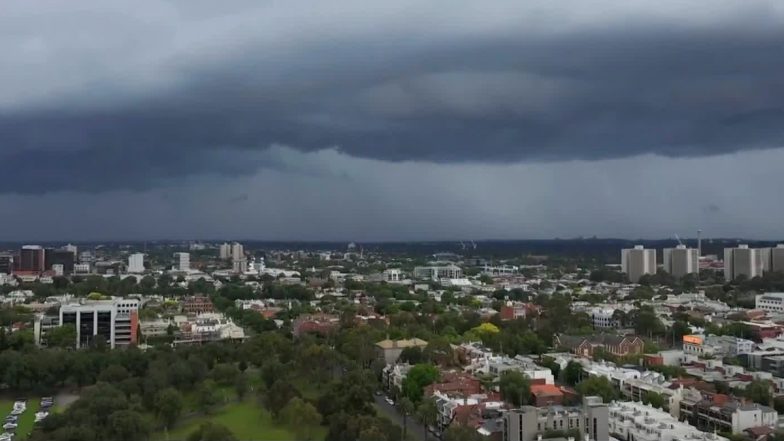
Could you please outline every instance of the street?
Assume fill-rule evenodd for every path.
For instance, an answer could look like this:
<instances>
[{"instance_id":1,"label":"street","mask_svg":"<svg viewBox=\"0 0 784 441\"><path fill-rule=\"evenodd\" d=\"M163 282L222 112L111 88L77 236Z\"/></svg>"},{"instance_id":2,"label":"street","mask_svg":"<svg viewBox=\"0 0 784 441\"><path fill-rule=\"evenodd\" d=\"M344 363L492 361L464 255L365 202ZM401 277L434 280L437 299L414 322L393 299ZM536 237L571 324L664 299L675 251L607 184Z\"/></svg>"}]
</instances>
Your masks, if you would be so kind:
<instances>
[{"instance_id":1,"label":"street","mask_svg":"<svg viewBox=\"0 0 784 441\"><path fill-rule=\"evenodd\" d=\"M388 418L403 428L403 416L398 412L396 408L385 401L385 396L374 395L375 404L379 414ZM413 415L407 418L407 427L408 439L415 441L425 441L425 429L423 425L419 423ZM435 440L434 436L429 436L427 440Z\"/></svg>"}]
</instances>

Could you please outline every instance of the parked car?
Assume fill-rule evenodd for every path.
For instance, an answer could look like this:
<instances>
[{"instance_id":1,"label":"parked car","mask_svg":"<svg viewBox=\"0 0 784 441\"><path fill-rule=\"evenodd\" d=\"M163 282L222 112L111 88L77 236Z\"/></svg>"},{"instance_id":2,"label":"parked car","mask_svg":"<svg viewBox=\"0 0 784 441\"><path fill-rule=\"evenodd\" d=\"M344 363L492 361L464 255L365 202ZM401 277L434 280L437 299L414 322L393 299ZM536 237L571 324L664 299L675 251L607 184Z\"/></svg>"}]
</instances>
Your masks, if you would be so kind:
<instances>
[{"instance_id":1,"label":"parked car","mask_svg":"<svg viewBox=\"0 0 784 441\"><path fill-rule=\"evenodd\" d=\"M394 401L390 398L388 397L384 399L386 400L385 401L390 405L394 405Z\"/></svg>"},{"instance_id":2,"label":"parked car","mask_svg":"<svg viewBox=\"0 0 784 441\"><path fill-rule=\"evenodd\" d=\"M19 426L15 423L8 422L10 423L6 423L2 426L4 430L15 429Z\"/></svg>"}]
</instances>

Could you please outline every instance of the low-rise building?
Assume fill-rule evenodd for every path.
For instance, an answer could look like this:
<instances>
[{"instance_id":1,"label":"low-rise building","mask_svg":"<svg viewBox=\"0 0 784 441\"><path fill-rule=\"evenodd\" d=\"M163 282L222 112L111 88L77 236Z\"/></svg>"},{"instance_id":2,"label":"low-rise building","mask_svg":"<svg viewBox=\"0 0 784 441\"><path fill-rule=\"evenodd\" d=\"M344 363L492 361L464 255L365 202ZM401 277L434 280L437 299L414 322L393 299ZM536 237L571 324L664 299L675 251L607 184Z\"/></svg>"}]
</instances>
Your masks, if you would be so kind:
<instances>
[{"instance_id":1,"label":"low-rise building","mask_svg":"<svg viewBox=\"0 0 784 441\"><path fill-rule=\"evenodd\" d=\"M214 312L214 306L210 298L206 296L188 296L182 300L182 309L185 314L192 315L196 315Z\"/></svg>"},{"instance_id":2,"label":"low-rise building","mask_svg":"<svg viewBox=\"0 0 784 441\"><path fill-rule=\"evenodd\" d=\"M297 317L292 323L292 333L295 337L299 337L305 334L312 333L327 336L339 328L340 320L337 315L327 314L308 314Z\"/></svg>"},{"instance_id":3,"label":"low-rise building","mask_svg":"<svg viewBox=\"0 0 784 441\"><path fill-rule=\"evenodd\" d=\"M605 334L596 334L588 336L579 336L557 335L554 338L554 347L559 348L567 349L575 354L586 357L592 357L597 348L609 354L616 356L624 356L643 353L644 343L642 339L635 335L624 336Z\"/></svg>"},{"instance_id":4,"label":"low-rise building","mask_svg":"<svg viewBox=\"0 0 784 441\"><path fill-rule=\"evenodd\" d=\"M387 339L376 343L376 347L379 357L383 359L386 364L392 364L396 363L403 349L410 347L417 347L424 349L428 343L421 339L414 338L410 339L393 340Z\"/></svg>"},{"instance_id":5,"label":"low-rise building","mask_svg":"<svg viewBox=\"0 0 784 441\"><path fill-rule=\"evenodd\" d=\"M614 402L609 404L609 430L610 434L624 440L649 441L680 441L684 440L703 441L728 441L726 438L710 433L700 431L695 427L680 421L664 411L639 402L630 402Z\"/></svg>"},{"instance_id":6,"label":"low-rise building","mask_svg":"<svg viewBox=\"0 0 784 441\"><path fill-rule=\"evenodd\" d=\"M758 295L756 297L755 305L756 309L759 309L771 312L775 312L779 313L784 312L784 293L778 292L773 293L766 293Z\"/></svg>"},{"instance_id":7,"label":"low-rise building","mask_svg":"<svg viewBox=\"0 0 784 441\"><path fill-rule=\"evenodd\" d=\"M536 441L550 431L565 433L572 431L579 434L581 439L600 440L609 440L608 406L598 397L585 397L582 406L576 407L553 406L540 408L529 406L524 406L518 409L509 410L504 416L504 441Z\"/></svg>"}]
</instances>

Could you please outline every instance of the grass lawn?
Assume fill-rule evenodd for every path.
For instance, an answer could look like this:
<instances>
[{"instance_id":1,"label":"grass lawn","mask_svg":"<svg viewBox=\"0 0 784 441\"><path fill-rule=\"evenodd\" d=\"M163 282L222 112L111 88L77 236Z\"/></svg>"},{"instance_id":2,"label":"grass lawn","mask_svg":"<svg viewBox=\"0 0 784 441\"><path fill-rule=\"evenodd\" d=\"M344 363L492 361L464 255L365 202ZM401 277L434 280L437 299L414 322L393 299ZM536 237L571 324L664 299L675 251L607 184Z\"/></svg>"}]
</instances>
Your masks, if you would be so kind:
<instances>
[{"instance_id":1,"label":"grass lawn","mask_svg":"<svg viewBox=\"0 0 784 441\"><path fill-rule=\"evenodd\" d=\"M169 440L174 441L185 440L190 433L196 430L202 422L211 421L224 425L231 430L239 440L258 440L263 439L283 441L289 440L297 441L296 435L286 428L273 421L269 413L252 400L230 404L222 408L211 415L202 416L192 419L170 431L167 438L164 432L153 433L152 439L156 441L164 441ZM314 435L313 439L323 439L325 435L325 428L319 427Z\"/></svg>"}]
</instances>

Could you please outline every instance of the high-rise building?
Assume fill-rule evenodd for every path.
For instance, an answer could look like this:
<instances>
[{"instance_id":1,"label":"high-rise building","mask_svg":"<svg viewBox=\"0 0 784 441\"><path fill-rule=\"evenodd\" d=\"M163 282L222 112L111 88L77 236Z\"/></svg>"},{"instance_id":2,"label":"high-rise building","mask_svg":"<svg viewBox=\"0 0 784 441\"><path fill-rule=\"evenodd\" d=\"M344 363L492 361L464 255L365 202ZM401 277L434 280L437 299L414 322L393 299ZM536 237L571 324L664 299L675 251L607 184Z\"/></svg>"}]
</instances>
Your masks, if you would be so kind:
<instances>
[{"instance_id":1,"label":"high-rise building","mask_svg":"<svg viewBox=\"0 0 784 441\"><path fill-rule=\"evenodd\" d=\"M231 245L227 243L224 243L220 245L219 250L219 255L220 259L225 260L227 260L231 258Z\"/></svg>"},{"instance_id":2,"label":"high-rise building","mask_svg":"<svg viewBox=\"0 0 784 441\"><path fill-rule=\"evenodd\" d=\"M9 274L13 273L14 267L14 256L10 254L5 254L0 254L0 274Z\"/></svg>"},{"instance_id":3,"label":"high-rise building","mask_svg":"<svg viewBox=\"0 0 784 441\"><path fill-rule=\"evenodd\" d=\"M243 273L247 272L247 260L245 256L244 249L243 245L235 241L231 246L231 252L232 266L233 272L238 273Z\"/></svg>"},{"instance_id":4,"label":"high-rise building","mask_svg":"<svg viewBox=\"0 0 784 441\"><path fill-rule=\"evenodd\" d=\"M641 245L637 245L630 249L622 249L621 260L622 272L626 273L628 280L632 283L637 283L642 276L648 274L655 274L657 269L656 258L656 249L646 249Z\"/></svg>"},{"instance_id":5,"label":"high-rise building","mask_svg":"<svg viewBox=\"0 0 784 441\"><path fill-rule=\"evenodd\" d=\"M73 245L70 243L62 247L65 250L72 252L74 256L75 263L78 259L78 250L77 246Z\"/></svg>"},{"instance_id":6,"label":"high-rise building","mask_svg":"<svg viewBox=\"0 0 784 441\"><path fill-rule=\"evenodd\" d=\"M554 431L565 432L574 430L580 433L581 439L600 440L609 440L609 413L607 404L602 403L601 397L584 397L582 407L566 407L562 406L542 407L524 406L518 409L510 409L504 416L504 441L535 441L542 438L545 433Z\"/></svg>"},{"instance_id":7,"label":"high-rise building","mask_svg":"<svg viewBox=\"0 0 784 441\"><path fill-rule=\"evenodd\" d=\"M60 326L71 325L75 327L76 333L75 348L86 347L93 343L99 335L103 338L109 347L113 348L128 346L137 342L138 313L139 301L135 299L116 299L112 300L87 301L83 303L67 304L60 306L59 316L50 317L46 316L39 316L36 320L34 327L34 333L37 343L46 345L46 334L49 329Z\"/></svg>"},{"instance_id":8,"label":"high-rise building","mask_svg":"<svg viewBox=\"0 0 784 441\"><path fill-rule=\"evenodd\" d=\"M770 249L770 271L779 272L784 272L784 244L779 244L775 247Z\"/></svg>"},{"instance_id":9,"label":"high-rise building","mask_svg":"<svg viewBox=\"0 0 784 441\"><path fill-rule=\"evenodd\" d=\"M765 259L770 253L764 253L759 249L749 248L747 244L742 244L735 248L724 248L724 274L727 281L734 280L740 276L744 276L749 279L762 275L766 267Z\"/></svg>"},{"instance_id":10,"label":"high-rise building","mask_svg":"<svg viewBox=\"0 0 784 441\"><path fill-rule=\"evenodd\" d=\"M61 264L54 264L51 266L51 270L54 274L54 276L56 276L60 277L65 275L64 266Z\"/></svg>"},{"instance_id":11,"label":"high-rise building","mask_svg":"<svg viewBox=\"0 0 784 441\"><path fill-rule=\"evenodd\" d=\"M72 251L64 248L59 249L45 249L45 263L44 267L46 271L53 269L53 265L62 265L64 275L69 275L73 272L75 261L75 257Z\"/></svg>"},{"instance_id":12,"label":"high-rise building","mask_svg":"<svg viewBox=\"0 0 784 441\"><path fill-rule=\"evenodd\" d=\"M145 269L144 266L144 254L140 253L134 253L129 256L128 263L128 267L127 269L128 273L143 273Z\"/></svg>"},{"instance_id":13,"label":"high-rise building","mask_svg":"<svg viewBox=\"0 0 784 441\"><path fill-rule=\"evenodd\" d=\"M174 254L176 261L176 269L179 271L183 271L185 272L190 271L190 257L189 253L180 252Z\"/></svg>"},{"instance_id":14,"label":"high-rise building","mask_svg":"<svg viewBox=\"0 0 784 441\"><path fill-rule=\"evenodd\" d=\"M15 272L24 273L42 273L45 269L45 250L41 246L35 245L24 245L19 252L18 260L15 260Z\"/></svg>"},{"instance_id":15,"label":"high-rise building","mask_svg":"<svg viewBox=\"0 0 784 441\"><path fill-rule=\"evenodd\" d=\"M679 278L691 273L698 273L699 269L699 258L697 249L688 248L684 245L679 245L674 248L665 248L663 251L663 262L664 270L674 276Z\"/></svg>"}]
</instances>

